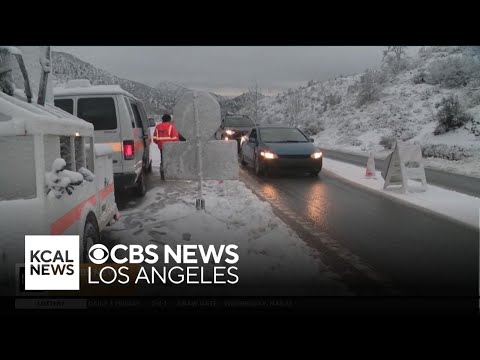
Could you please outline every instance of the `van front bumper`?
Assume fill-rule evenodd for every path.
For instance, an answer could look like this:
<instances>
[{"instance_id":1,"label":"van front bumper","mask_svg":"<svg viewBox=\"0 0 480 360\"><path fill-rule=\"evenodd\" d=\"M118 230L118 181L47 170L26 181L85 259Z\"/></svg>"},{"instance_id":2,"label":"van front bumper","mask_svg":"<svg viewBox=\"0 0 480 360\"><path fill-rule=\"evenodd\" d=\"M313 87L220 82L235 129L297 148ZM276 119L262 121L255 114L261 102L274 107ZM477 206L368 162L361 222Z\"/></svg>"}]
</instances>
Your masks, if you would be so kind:
<instances>
[{"instance_id":1,"label":"van front bumper","mask_svg":"<svg viewBox=\"0 0 480 360\"><path fill-rule=\"evenodd\" d=\"M114 185L115 189L123 189L127 188L132 187L135 185L137 179L137 175L134 171L130 173L114 173Z\"/></svg>"}]
</instances>

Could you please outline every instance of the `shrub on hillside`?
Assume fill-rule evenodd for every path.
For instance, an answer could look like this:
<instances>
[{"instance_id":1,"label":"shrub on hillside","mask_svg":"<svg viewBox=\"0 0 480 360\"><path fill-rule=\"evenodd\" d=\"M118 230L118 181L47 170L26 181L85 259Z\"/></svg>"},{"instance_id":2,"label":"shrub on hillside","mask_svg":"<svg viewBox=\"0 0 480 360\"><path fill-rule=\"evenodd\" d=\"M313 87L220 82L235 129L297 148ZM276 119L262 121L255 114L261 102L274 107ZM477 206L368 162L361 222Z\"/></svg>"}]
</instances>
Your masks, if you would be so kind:
<instances>
[{"instance_id":1,"label":"shrub on hillside","mask_svg":"<svg viewBox=\"0 0 480 360\"><path fill-rule=\"evenodd\" d=\"M452 56L432 62L428 68L428 75L425 79L427 83L436 85L437 84L449 88L453 88L467 85L470 82L477 79L480 75L480 64L478 60L470 56L457 55L459 56Z\"/></svg>"},{"instance_id":2,"label":"shrub on hillside","mask_svg":"<svg viewBox=\"0 0 480 360\"><path fill-rule=\"evenodd\" d=\"M455 145L450 146L445 144L428 144L422 146L422 153L423 157L431 157L457 161L457 160L461 160L467 158L471 156L463 147Z\"/></svg>"},{"instance_id":3,"label":"shrub on hillside","mask_svg":"<svg viewBox=\"0 0 480 360\"><path fill-rule=\"evenodd\" d=\"M385 80L385 73L381 71L375 70L367 70L360 78L357 85L358 87L357 105L359 106L376 101L380 98Z\"/></svg>"},{"instance_id":4,"label":"shrub on hillside","mask_svg":"<svg viewBox=\"0 0 480 360\"><path fill-rule=\"evenodd\" d=\"M420 84L425 83L427 78L427 73L423 70L416 73L413 78L413 83L416 84Z\"/></svg>"},{"instance_id":5,"label":"shrub on hillside","mask_svg":"<svg viewBox=\"0 0 480 360\"><path fill-rule=\"evenodd\" d=\"M392 149L396 141L396 137L393 135L383 135L380 140L379 143L380 145L384 146L384 148L389 150Z\"/></svg>"},{"instance_id":6,"label":"shrub on hillside","mask_svg":"<svg viewBox=\"0 0 480 360\"><path fill-rule=\"evenodd\" d=\"M444 98L434 106L439 109L435 117L438 123L434 131L434 135L438 135L443 134L453 129L458 128L462 126L469 121L473 120L473 118L470 114L466 113L459 101L457 96L451 95Z\"/></svg>"},{"instance_id":7,"label":"shrub on hillside","mask_svg":"<svg viewBox=\"0 0 480 360\"><path fill-rule=\"evenodd\" d=\"M311 136L315 135L324 130L325 130L324 121L319 119L310 119L312 120L307 121L303 128L303 130L307 135Z\"/></svg>"}]
</instances>

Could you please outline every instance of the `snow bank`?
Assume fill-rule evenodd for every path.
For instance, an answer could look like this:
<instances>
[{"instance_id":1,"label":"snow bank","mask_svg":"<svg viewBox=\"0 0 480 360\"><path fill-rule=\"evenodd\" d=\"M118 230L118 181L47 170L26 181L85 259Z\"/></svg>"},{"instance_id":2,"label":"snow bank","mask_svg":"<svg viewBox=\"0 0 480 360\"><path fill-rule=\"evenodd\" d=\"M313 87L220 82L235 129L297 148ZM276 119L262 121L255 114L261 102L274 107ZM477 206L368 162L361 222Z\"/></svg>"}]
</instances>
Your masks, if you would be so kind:
<instances>
[{"instance_id":1,"label":"snow bank","mask_svg":"<svg viewBox=\"0 0 480 360\"><path fill-rule=\"evenodd\" d=\"M333 173L354 183L378 192L380 194L426 210L446 216L461 223L478 229L479 225L479 220L480 198L475 197L444 189L436 186L428 185L426 192L415 192L419 187L417 182L409 181L410 191L406 194L402 194L394 189L383 190L384 182L380 171L376 171L376 179L365 179L365 168L338 161L328 159L324 159L324 169Z\"/></svg>"}]
</instances>

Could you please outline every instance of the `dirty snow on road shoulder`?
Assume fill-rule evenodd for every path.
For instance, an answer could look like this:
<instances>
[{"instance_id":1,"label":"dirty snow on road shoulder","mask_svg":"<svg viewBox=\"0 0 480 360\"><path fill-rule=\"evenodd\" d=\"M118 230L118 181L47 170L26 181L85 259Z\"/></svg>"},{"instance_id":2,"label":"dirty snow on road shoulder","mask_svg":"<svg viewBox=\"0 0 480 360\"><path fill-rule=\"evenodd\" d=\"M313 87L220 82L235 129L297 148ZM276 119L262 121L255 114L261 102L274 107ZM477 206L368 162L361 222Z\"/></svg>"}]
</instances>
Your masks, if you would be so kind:
<instances>
[{"instance_id":1,"label":"dirty snow on road shoulder","mask_svg":"<svg viewBox=\"0 0 480 360\"><path fill-rule=\"evenodd\" d=\"M195 207L195 200L197 196L197 183L186 181L164 182L148 192L147 199L138 206L122 212L121 220L105 231L105 237L113 241L126 244L133 243L142 245L155 244L159 245L159 253L162 259L163 245L190 244L216 245L227 244L237 244L239 257L238 272L240 280L248 278L248 285L261 286L277 280L282 282L291 283L300 278L312 283L328 295L351 295L342 282L338 275L328 270L319 258L315 250L307 246L292 229L275 216L270 205L259 199L239 181L212 181L205 181L204 192L206 211L198 211ZM251 283L252 278L256 283Z\"/></svg>"},{"instance_id":2,"label":"dirty snow on road shoulder","mask_svg":"<svg viewBox=\"0 0 480 360\"><path fill-rule=\"evenodd\" d=\"M480 198L475 197L431 185L428 185L426 192L418 191L419 183L410 180L409 185L409 191L405 194L400 193L398 189L395 188L383 190L384 182L380 171L376 171L376 179L369 179L365 178L365 168L343 162L330 159L324 159L324 169L348 180L376 191L385 196L392 197L433 212L438 213L451 218L464 224L478 228L479 224L479 220Z\"/></svg>"}]
</instances>

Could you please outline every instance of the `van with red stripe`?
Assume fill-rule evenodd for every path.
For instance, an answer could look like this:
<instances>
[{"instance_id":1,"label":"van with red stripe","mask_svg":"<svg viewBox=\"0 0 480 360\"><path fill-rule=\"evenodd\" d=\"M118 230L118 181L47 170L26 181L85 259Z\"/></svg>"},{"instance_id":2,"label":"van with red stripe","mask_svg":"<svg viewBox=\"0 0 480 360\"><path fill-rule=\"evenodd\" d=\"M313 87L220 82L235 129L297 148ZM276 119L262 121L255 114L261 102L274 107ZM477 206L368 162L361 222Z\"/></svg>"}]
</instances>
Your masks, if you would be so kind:
<instances>
[{"instance_id":1,"label":"van with red stripe","mask_svg":"<svg viewBox=\"0 0 480 360\"><path fill-rule=\"evenodd\" d=\"M14 283L16 265L24 263L24 235L80 235L81 262L87 261L89 247L101 241L100 233L108 225L114 222L119 216L114 196L112 158L113 150L110 145L94 145L94 125L49 104L43 106L0 92L0 152L1 156L0 183L0 272L10 285ZM0 287L6 283L0 278Z\"/></svg>"},{"instance_id":2,"label":"van with red stripe","mask_svg":"<svg viewBox=\"0 0 480 360\"><path fill-rule=\"evenodd\" d=\"M146 194L145 178L147 173L151 171L151 161L149 147L151 140L148 118L142 102L119 86L113 85L92 86L88 80L70 80L64 88L57 87L53 89L55 106L93 124L95 131L95 144L108 144L114 148L113 161L113 167L116 190L123 190L129 188L134 188L137 195L142 196Z\"/></svg>"}]
</instances>

